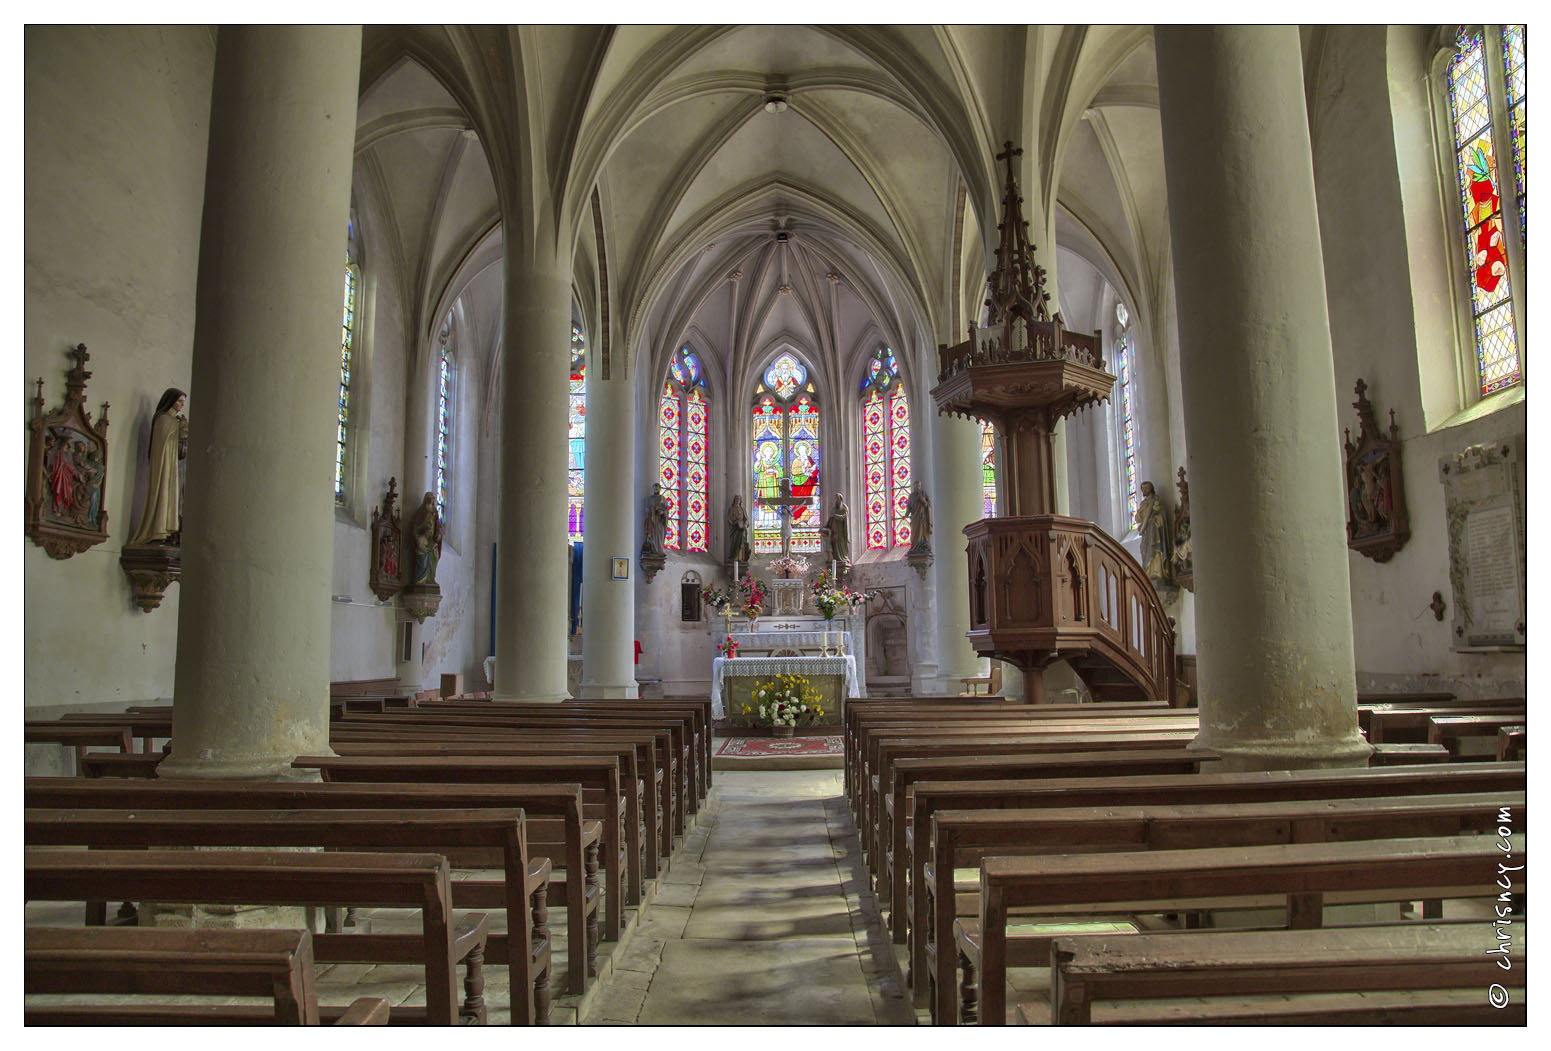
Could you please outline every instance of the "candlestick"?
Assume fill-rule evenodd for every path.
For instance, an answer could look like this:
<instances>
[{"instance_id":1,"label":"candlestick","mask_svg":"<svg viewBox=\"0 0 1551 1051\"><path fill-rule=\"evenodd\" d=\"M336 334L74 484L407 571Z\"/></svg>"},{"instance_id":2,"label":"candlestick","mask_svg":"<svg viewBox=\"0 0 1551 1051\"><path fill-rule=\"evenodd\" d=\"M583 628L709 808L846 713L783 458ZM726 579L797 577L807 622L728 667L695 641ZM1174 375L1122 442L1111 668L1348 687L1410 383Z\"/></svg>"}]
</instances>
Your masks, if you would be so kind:
<instances>
[{"instance_id":1,"label":"candlestick","mask_svg":"<svg viewBox=\"0 0 1551 1051\"><path fill-rule=\"evenodd\" d=\"M736 584L739 580L740 563L735 560L734 565L734 583Z\"/></svg>"},{"instance_id":2,"label":"candlestick","mask_svg":"<svg viewBox=\"0 0 1551 1051\"><path fill-rule=\"evenodd\" d=\"M832 583L837 577L837 560L833 559L831 561L831 568L830 575Z\"/></svg>"}]
</instances>

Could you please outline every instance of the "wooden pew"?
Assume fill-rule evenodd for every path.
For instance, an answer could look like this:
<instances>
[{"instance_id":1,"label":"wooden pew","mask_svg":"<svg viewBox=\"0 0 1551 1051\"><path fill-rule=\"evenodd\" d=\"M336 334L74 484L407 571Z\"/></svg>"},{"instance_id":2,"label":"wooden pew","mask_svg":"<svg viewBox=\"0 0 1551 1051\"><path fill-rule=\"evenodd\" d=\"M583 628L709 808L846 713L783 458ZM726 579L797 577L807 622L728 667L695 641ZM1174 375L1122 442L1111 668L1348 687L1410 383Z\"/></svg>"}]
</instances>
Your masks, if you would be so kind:
<instances>
[{"instance_id":1,"label":"wooden pew","mask_svg":"<svg viewBox=\"0 0 1551 1051\"><path fill-rule=\"evenodd\" d=\"M1032 1024L1093 1025L1095 1002L1132 1000L1099 1013L1099 1024L1473 1024L1522 1025L1527 1020L1523 993L1510 1004L1495 1006L1483 992L1494 985L1523 989L1525 942L1521 927L1506 955L1508 972L1483 950L1499 945L1490 923L1449 923L1309 930L1177 932L1120 937L1056 938L1051 949L1052 982L1050 999L1018 1004L1017 1013ZM1372 997L1373 992L1409 993L1416 990L1449 990L1457 995ZM1182 1004L1136 1003L1186 997L1212 999ZM1245 1002L1251 995L1267 999Z\"/></svg>"},{"instance_id":2,"label":"wooden pew","mask_svg":"<svg viewBox=\"0 0 1551 1051\"><path fill-rule=\"evenodd\" d=\"M614 709L639 713L671 712L687 708L693 715L695 732L700 743L701 762L697 765L704 780L699 789L702 801L710 786L713 775L711 765L714 719L712 703L708 697L668 697L659 699L639 698L611 698L605 699L587 698L575 699L564 702L567 707L590 709Z\"/></svg>"},{"instance_id":3,"label":"wooden pew","mask_svg":"<svg viewBox=\"0 0 1551 1051\"><path fill-rule=\"evenodd\" d=\"M560 905L567 910L567 991L580 996L588 988L589 956L595 953L602 893L597 881L600 823L583 817L582 791L580 785L360 784L285 782L90 781L73 778L28 778L24 783L24 806L37 808L244 809L367 809L401 812L429 809L523 808L526 816L525 833L530 859L546 858L565 874L563 879L551 879L549 905ZM478 879L455 882L459 908L506 908L507 884Z\"/></svg>"},{"instance_id":4,"label":"wooden pew","mask_svg":"<svg viewBox=\"0 0 1551 1051\"><path fill-rule=\"evenodd\" d=\"M929 836L936 814L944 810L1033 808L1037 807L1103 807L1244 802L1522 791L1526 782L1524 763L1493 763L1436 768L1431 766L1332 770L1262 771L1184 775L1014 779L976 782L959 779L917 782L911 807L911 829L906 843L911 914L909 934L912 985L916 1004L926 1004L926 943L948 945L954 916L939 909L934 920L929 914L924 867L930 855Z\"/></svg>"},{"instance_id":5,"label":"wooden pew","mask_svg":"<svg viewBox=\"0 0 1551 1051\"><path fill-rule=\"evenodd\" d=\"M973 927L962 927L971 968L978 956L978 1002L983 1025L1002 1025L1006 1020L1007 923L1010 910L1032 907L1086 906L1096 913L1147 902L1153 911L1174 911L1286 894L1292 927L1317 928L1322 922L1321 909L1302 907L1309 894L1343 894L1370 901L1397 900L1423 892L1496 894L1492 876L1506 856L1519 863L1525 862L1524 836L1514 835L1509 856L1500 849L1494 837L1475 836L1372 840L1368 842L1304 843L1214 849L1056 855L1037 857L987 857L981 864L980 917ZM1510 875L1514 888L1523 888L1522 873Z\"/></svg>"},{"instance_id":6,"label":"wooden pew","mask_svg":"<svg viewBox=\"0 0 1551 1051\"><path fill-rule=\"evenodd\" d=\"M951 780L959 782L1011 779L1096 777L1191 774L1199 772L1203 762L1210 764L1217 758L1214 754L1180 749L1107 750L984 756L918 757L898 760L893 766L890 788L881 815L885 823L879 838L886 837L886 847L878 852L878 898L890 901L889 923L895 944L905 944L909 909L909 854L907 845L912 827L910 803L914 786L921 781Z\"/></svg>"},{"instance_id":7,"label":"wooden pew","mask_svg":"<svg viewBox=\"0 0 1551 1051\"><path fill-rule=\"evenodd\" d=\"M622 823L624 804L618 761L611 756L552 756L516 757L456 756L430 757L396 756L301 756L292 762L295 769L317 769L328 782L472 783L477 784L581 784L586 814L590 795L597 810L591 815L602 821L604 939L618 942L623 928Z\"/></svg>"},{"instance_id":8,"label":"wooden pew","mask_svg":"<svg viewBox=\"0 0 1551 1051\"><path fill-rule=\"evenodd\" d=\"M79 724L60 721L27 721L24 726L24 742L28 744L54 744L73 749L78 773L81 769L81 762L91 749L111 748L118 754L132 753L134 749L131 727L123 722L110 725Z\"/></svg>"},{"instance_id":9,"label":"wooden pew","mask_svg":"<svg viewBox=\"0 0 1551 1051\"><path fill-rule=\"evenodd\" d=\"M954 869L979 863L984 857L1122 850L1176 850L1429 836L1454 836L1495 830L1499 807L1511 807L1519 827L1523 827L1526 798L1523 791L1389 797L1113 807L1064 807L1004 810L943 810L934 814L922 888L927 894L930 938L924 952L929 998L936 1019L952 1019L955 955L949 942L957 917L976 908L974 884L959 886ZM1037 956L1049 939L1029 939L1020 956L1027 959L1032 945ZM1318 901L1298 903L1303 912L1318 911Z\"/></svg>"},{"instance_id":10,"label":"wooden pew","mask_svg":"<svg viewBox=\"0 0 1551 1051\"><path fill-rule=\"evenodd\" d=\"M1499 729L1497 737L1497 761L1524 761L1527 742L1527 728L1521 724L1515 726L1505 726Z\"/></svg>"},{"instance_id":11,"label":"wooden pew","mask_svg":"<svg viewBox=\"0 0 1551 1051\"><path fill-rule=\"evenodd\" d=\"M1454 716L1480 714L1522 714L1525 710L1524 698L1505 698L1485 701L1463 702L1444 706L1392 705L1378 705L1365 709L1359 708L1359 720L1367 719L1363 727L1371 744L1397 742L1427 743L1430 720L1433 716Z\"/></svg>"},{"instance_id":12,"label":"wooden pew","mask_svg":"<svg viewBox=\"0 0 1551 1051\"><path fill-rule=\"evenodd\" d=\"M320 1025L311 933L304 930L260 930L30 927L24 930L24 994L195 996L265 997L269 1004L235 1006L172 1004L150 1000L135 1004L25 1004L25 1025L217 1025L243 1024ZM390 1005L380 998L362 997L337 1016L336 1025L387 1025Z\"/></svg>"},{"instance_id":13,"label":"wooden pew","mask_svg":"<svg viewBox=\"0 0 1551 1051\"><path fill-rule=\"evenodd\" d=\"M513 1024L546 1024L549 1004L550 952L547 924L547 899L551 862L544 858L529 863L524 812L519 808L460 810L176 810L118 809L56 810L28 808L24 814L24 836L29 845L101 848L204 847L316 848L420 853L439 852L469 867L487 867L493 860L503 869L503 907L507 910L508 933L488 935L484 961L509 966ZM359 946L359 933L340 943L346 949ZM402 937L389 935L372 937L387 941Z\"/></svg>"},{"instance_id":14,"label":"wooden pew","mask_svg":"<svg viewBox=\"0 0 1551 1051\"><path fill-rule=\"evenodd\" d=\"M487 734L482 741L438 739L435 735L413 734L396 731L381 736L375 740L357 740L348 735L331 735L331 747L339 756L417 756L422 757L477 756L490 757L611 756L619 763L621 788L624 796L623 877L624 904L640 905L643 895L643 854L656 863L660 843L651 840L657 833L658 814L655 810L648 816L642 812L647 803L655 806L655 782L650 800L643 802L645 786L637 774L637 753L634 744L595 740L576 742L563 738L540 744L493 740Z\"/></svg>"},{"instance_id":15,"label":"wooden pew","mask_svg":"<svg viewBox=\"0 0 1551 1051\"><path fill-rule=\"evenodd\" d=\"M1429 744L1445 746L1452 759L1459 759L1462 742L1467 739L1478 738L1490 739L1494 744L1499 731L1506 726L1522 726L1525 720L1523 712L1512 714L1443 716L1433 715L1429 721ZM1489 753L1487 757L1495 758L1495 754ZM1478 755L1470 758L1483 758Z\"/></svg>"},{"instance_id":16,"label":"wooden pew","mask_svg":"<svg viewBox=\"0 0 1551 1051\"><path fill-rule=\"evenodd\" d=\"M27 901L89 901L123 897L143 901L254 905L360 905L419 909L422 916L422 935L408 959L423 960L426 973L426 1022L437 1025L460 1024L455 964L461 946L451 913L449 868L445 857L418 854L308 853L290 851L104 850L29 848L24 854L24 896ZM315 936L315 953L326 936L360 942L363 935ZM416 1015L407 1008L394 1008L392 1015Z\"/></svg>"}]
</instances>

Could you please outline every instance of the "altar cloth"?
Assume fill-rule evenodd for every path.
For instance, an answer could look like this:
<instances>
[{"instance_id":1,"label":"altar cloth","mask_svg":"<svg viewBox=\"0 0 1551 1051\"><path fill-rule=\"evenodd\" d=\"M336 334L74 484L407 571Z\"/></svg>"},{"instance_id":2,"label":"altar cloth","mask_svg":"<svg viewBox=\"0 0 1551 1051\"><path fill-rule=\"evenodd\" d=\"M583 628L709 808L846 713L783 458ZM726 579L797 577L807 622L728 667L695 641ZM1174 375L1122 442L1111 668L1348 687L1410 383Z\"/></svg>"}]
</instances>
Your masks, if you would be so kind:
<instances>
[{"instance_id":1,"label":"altar cloth","mask_svg":"<svg viewBox=\"0 0 1551 1051\"><path fill-rule=\"evenodd\" d=\"M726 718L724 678L756 678L767 679L782 674L795 674L807 677L826 676L844 680L844 696L860 696L855 657L849 655L842 657L762 657L714 658L711 681L711 695L714 717Z\"/></svg>"}]
</instances>

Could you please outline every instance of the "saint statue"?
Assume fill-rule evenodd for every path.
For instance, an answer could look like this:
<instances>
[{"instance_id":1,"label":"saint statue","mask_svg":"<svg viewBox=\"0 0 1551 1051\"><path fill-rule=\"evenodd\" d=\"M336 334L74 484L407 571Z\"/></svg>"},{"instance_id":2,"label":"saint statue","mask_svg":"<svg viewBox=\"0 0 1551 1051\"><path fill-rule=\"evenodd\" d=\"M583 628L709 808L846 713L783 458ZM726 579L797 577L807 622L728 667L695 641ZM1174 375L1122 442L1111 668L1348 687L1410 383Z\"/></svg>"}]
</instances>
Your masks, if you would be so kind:
<instances>
[{"instance_id":1,"label":"saint statue","mask_svg":"<svg viewBox=\"0 0 1551 1051\"><path fill-rule=\"evenodd\" d=\"M728 514L728 561L738 563L747 563L751 556L749 533L750 520L741 495L734 495Z\"/></svg>"},{"instance_id":2,"label":"saint statue","mask_svg":"<svg viewBox=\"0 0 1551 1051\"><path fill-rule=\"evenodd\" d=\"M667 501L662 492L660 483L653 483L653 491L646 501L646 512L643 528L644 537L642 548L642 555L663 555L667 525L668 511Z\"/></svg>"},{"instance_id":3,"label":"saint statue","mask_svg":"<svg viewBox=\"0 0 1551 1051\"><path fill-rule=\"evenodd\" d=\"M833 509L823 528L828 538L828 551L831 559L840 566L850 565L850 549L848 519L848 508L841 493L837 492Z\"/></svg>"},{"instance_id":4,"label":"saint statue","mask_svg":"<svg viewBox=\"0 0 1551 1051\"><path fill-rule=\"evenodd\" d=\"M932 513L930 499L919 481L914 484L906 506L910 522L912 549L929 549L932 530Z\"/></svg>"},{"instance_id":5,"label":"saint statue","mask_svg":"<svg viewBox=\"0 0 1551 1051\"><path fill-rule=\"evenodd\" d=\"M157 544L178 547L181 533L181 496L178 469L179 461L187 458L188 422L181 412L187 400L183 391L169 387L161 397L154 415L148 451L149 465L146 497L139 523L129 541L129 545Z\"/></svg>"},{"instance_id":6,"label":"saint statue","mask_svg":"<svg viewBox=\"0 0 1551 1051\"><path fill-rule=\"evenodd\" d=\"M1142 481L1141 486L1142 500L1135 514L1135 524L1141 540L1140 561L1147 577L1156 585L1162 585L1170 582L1170 546L1168 526L1163 507L1150 481Z\"/></svg>"},{"instance_id":7,"label":"saint statue","mask_svg":"<svg viewBox=\"0 0 1551 1051\"><path fill-rule=\"evenodd\" d=\"M414 554L411 584L433 586L437 585L436 572L441 552L443 536L443 527L435 506L434 493L427 491L412 520L411 533Z\"/></svg>"}]
</instances>

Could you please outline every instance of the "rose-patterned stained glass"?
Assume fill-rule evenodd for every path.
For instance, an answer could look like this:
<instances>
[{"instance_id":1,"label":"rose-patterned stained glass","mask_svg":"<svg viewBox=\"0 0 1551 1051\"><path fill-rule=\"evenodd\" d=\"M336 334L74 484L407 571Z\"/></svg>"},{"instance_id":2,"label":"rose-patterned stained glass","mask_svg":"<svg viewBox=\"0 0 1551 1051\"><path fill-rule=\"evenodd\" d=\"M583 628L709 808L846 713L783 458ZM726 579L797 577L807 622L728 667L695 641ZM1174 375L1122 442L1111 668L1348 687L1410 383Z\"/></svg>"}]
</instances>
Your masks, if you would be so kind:
<instances>
[{"instance_id":1,"label":"rose-patterned stained glass","mask_svg":"<svg viewBox=\"0 0 1551 1051\"><path fill-rule=\"evenodd\" d=\"M790 399L797 391L805 386L807 381L805 368L791 354L782 354L768 367L764 375L765 386L775 393L777 397L784 401Z\"/></svg>"},{"instance_id":2,"label":"rose-patterned stained glass","mask_svg":"<svg viewBox=\"0 0 1551 1051\"><path fill-rule=\"evenodd\" d=\"M757 498L771 499L780 496L780 483L784 476L785 413L767 393L759 398L754 409L752 423L753 461L753 478L757 501L750 510L754 536L753 547L755 553L778 553L781 549L781 517L774 509L758 503Z\"/></svg>"},{"instance_id":3,"label":"rose-patterned stained glass","mask_svg":"<svg viewBox=\"0 0 1551 1051\"><path fill-rule=\"evenodd\" d=\"M995 438L994 429L990 421L982 421L982 450L983 518L992 518L996 517L997 499L996 485Z\"/></svg>"},{"instance_id":4,"label":"rose-patterned stained glass","mask_svg":"<svg viewBox=\"0 0 1551 1051\"><path fill-rule=\"evenodd\" d=\"M453 407L453 368L451 360L451 336L449 328L444 328L439 345L438 401L435 500L438 517L445 523L450 496L450 452L451 414Z\"/></svg>"},{"instance_id":5,"label":"rose-patterned stained glass","mask_svg":"<svg viewBox=\"0 0 1551 1051\"><path fill-rule=\"evenodd\" d=\"M1134 521L1139 499L1136 458L1137 447L1135 422L1133 410L1135 396L1133 350L1128 331L1120 337L1113 356L1117 372L1116 386L1123 489L1127 505L1127 522Z\"/></svg>"},{"instance_id":6,"label":"rose-patterned stained glass","mask_svg":"<svg viewBox=\"0 0 1551 1051\"><path fill-rule=\"evenodd\" d=\"M704 552L708 550L708 439L709 407L704 393L705 379L699 359L687 345L677 351L670 363L659 406L659 479L668 508L668 520L664 542L665 549Z\"/></svg>"},{"instance_id":7,"label":"rose-patterned stained glass","mask_svg":"<svg viewBox=\"0 0 1551 1051\"><path fill-rule=\"evenodd\" d=\"M687 536L686 550L692 552L704 552L708 550L708 405L700 391L691 389L686 399L685 424L685 452L684 519Z\"/></svg>"},{"instance_id":8,"label":"rose-patterned stained glass","mask_svg":"<svg viewBox=\"0 0 1551 1051\"><path fill-rule=\"evenodd\" d=\"M349 422L352 362L356 324L356 309L358 278L357 268L351 263L348 251L344 273L344 284L341 347L341 374L339 391L336 451L336 502L342 503L346 500L345 471Z\"/></svg>"},{"instance_id":9,"label":"rose-patterned stained glass","mask_svg":"<svg viewBox=\"0 0 1551 1051\"><path fill-rule=\"evenodd\" d=\"M893 541L896 546L909 546L911 539L908 506L911 488L911 465L910 426L908 400L904 388L896 384L890 399L890 435L891 447L890 456L893 490Z\"/></svg>"},{"instance_id":10,"label":"rose-patterned stained glass","mask_svg":"<svg viewBox=\"0 0 1551 1051\"><path fill-rule=\"evenodd\" d=\"M569 378L569 403L568 432L569 454L568 483L568 538L581 541L584 537L584 523L586 388L585 346L580 328L573 323L571 337L571 364Z\"/></svg>"},{"instance_id":11,"label":"rose-patterned stained glass","mask_svg":"<svg viewBox=\"0 0 1551 1051\"><path fill-rule=\"evenodd\" d=\"M894 352L886 347L879 347L869 358L862 382L863 441L866 536L869 550L910 544L910 531L907 507L911 486L909 408Z\"/></svg>"},{"instance_id":12,"label":"rose-patterned stained glass","mask_svg":"<svg viewBox=\"0 0 1551 1051\"><path fill-rule=\"evenodd\" d=\"M1512 141L1518 211L1520 219L1521 243L1527 243L1526 191L1527 168L1526 163L1526 29L1525 25L1505 25L1502 31L1503 53L1509 130Z\"/></svg>"},{"instance_id":13,"label":"rose-patterned stained glass","mask_svg":"<svg viewBox=\"0 0 1551 1051\"><path fill-rule=\"evenodd\" d=\"M1461 197L1480 390L1483 397L1519 382L1522 377L1501 217L1501 201L1485 57L1484 39L1478 27L1461 29L1447 76Z\"/></svg>"},{"instance_id":14,"label":"rose-patterned stained glass","mask_svg":"<svg viewBox=\"0 0 1551 1051\"><path fill-rule=\"evenodd\" d=\"M664 550L678 550L680 529L681 425L680 396L671 383L665 387L660 399L659 420L659 480L667 505L667 522L664 538Z\"/></svg>"}]
</instances>

